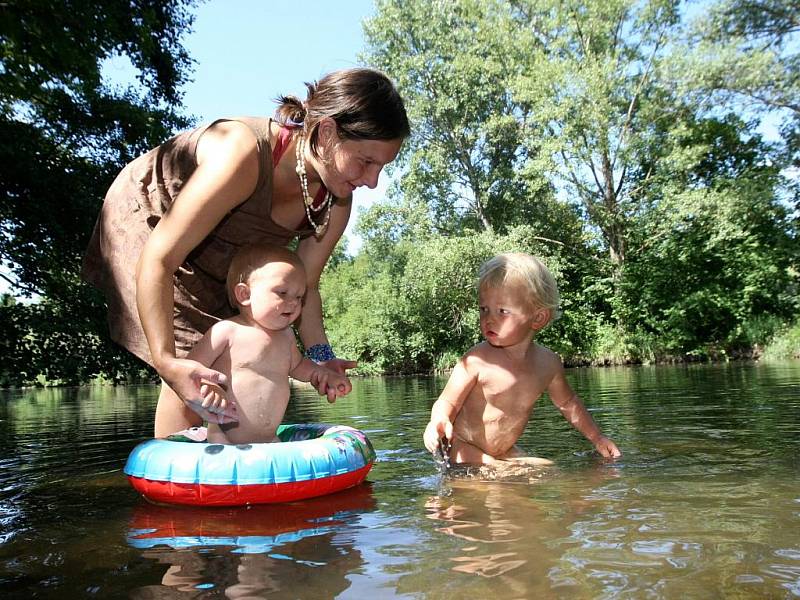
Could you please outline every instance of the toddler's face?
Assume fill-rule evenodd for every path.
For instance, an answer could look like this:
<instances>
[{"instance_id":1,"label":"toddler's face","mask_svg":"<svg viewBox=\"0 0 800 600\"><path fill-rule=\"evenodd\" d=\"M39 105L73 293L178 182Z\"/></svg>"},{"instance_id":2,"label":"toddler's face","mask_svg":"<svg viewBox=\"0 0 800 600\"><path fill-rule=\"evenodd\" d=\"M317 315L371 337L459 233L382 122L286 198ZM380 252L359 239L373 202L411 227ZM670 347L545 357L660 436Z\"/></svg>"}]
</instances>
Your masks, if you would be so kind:
<instances>
[{"instance_id":1,"label":"toddler's face","mask_svg":"<svg viewBox=\"0 0 800 600\"><path fill-rule=\"evenodd\" d=\"M253 319L262 327L268 330L278 330L286 328L298 318L301 313L302 305L306 290L306 279L304 271L291 263L276 261L268 264L252 272L248 280L250 291L250 309Z\"/></svg>"},{"instance_id":2,"label":"toddler's face","mask_svg":"<svg viewBox=\"0 0 800 600\"><path fill-rule=\"evenodd\" d=\"M489 344L499 347L511 346L524 342L529 342L533 332L540 328L540 311L533 310L525 300L521 292L513 289L503 288L487 288L480 289L479 296L479 304L481 333Z\"/></svg>"}]
</instances>

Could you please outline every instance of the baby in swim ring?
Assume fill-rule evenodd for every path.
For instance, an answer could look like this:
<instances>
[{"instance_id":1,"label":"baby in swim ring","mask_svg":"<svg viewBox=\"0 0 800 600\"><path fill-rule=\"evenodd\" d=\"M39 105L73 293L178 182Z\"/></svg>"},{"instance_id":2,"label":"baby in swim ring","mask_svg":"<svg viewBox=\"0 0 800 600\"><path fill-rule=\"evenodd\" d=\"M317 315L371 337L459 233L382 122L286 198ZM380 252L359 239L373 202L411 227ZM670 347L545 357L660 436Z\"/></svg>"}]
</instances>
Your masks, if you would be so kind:
<instances>
[{"instance_id":1,"label":"baby in swim ring","mask_svg":"<svg viewBox=\"0 0 800 600\"><path fill-rule=\"evenodd\" d=\"M239 310L239 315L215 323L186 356L225 374L230 385L226 391L214 384L205 383L201 386L202 406L192 406L201 416L216 415L222 412L226 405L235 405L239 422L216 424L210 421L208 427L208 442L234 444L278 441L276 431L283 418L290 395L289 376L300 381L310 382L319 389L327 389L330 402L351 392L351 385L347 377L314 362L299 352L291 325L300 316L306 289L306 273L301 260L295 253L283 247L267 244L244 246L233 258L227 274L227 290L230 303Z\"/></svg>"}]
</instances>

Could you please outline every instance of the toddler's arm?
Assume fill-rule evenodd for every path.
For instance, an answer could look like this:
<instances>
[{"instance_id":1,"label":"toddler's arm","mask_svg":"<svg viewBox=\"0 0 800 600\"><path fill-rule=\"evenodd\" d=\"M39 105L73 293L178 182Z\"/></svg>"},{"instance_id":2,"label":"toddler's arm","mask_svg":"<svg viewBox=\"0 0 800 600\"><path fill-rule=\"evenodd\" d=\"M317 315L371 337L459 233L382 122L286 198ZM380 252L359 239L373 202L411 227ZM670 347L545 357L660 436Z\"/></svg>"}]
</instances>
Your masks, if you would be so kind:
<instances>
[{"instance_id":1,"label":"toddler's arm","mask_svg":"<svg viewBox=\"0 0 800 600\"><path fill-rule=\"evenodd\" d=\"M444 389L432 407L430 420L424 432L423 437L426 448L434 454L439 447L442 437L452 441L453 433L453 422L461 409L465 400L473 388L477 379L476 375L470 373L466 364L466 356L460 359L450 376Z\"/></svg>"},{"instance_id":2,"label":"toddler's arm","mask_svg":"<svg viewBox=\"0 0 800 600\"><path fill-rule=\"evenodd\" d=\"M601 455L607 458L615 458L620 457L621 453L614 442L604 436L583 403L567 382L560 364L558 370L547 389L548 393L552 401L571 425L587 438Z\"/></svg>"}]
</instances>

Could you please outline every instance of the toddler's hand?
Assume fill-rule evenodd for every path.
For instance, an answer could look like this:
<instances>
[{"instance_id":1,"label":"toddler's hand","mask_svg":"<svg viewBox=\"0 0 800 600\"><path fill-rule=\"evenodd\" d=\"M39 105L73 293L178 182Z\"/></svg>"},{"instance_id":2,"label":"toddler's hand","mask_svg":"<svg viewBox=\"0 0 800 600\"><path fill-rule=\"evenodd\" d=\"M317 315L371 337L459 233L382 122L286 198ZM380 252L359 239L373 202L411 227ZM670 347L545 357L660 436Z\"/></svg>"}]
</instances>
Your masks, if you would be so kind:
<instances>
[{"instance_id":1,"label":"toddler's hand","mask_svg":"<svg viewBox=\"0 0 800 600\"><path fill-rule=\"evenodd\" d=\"M234 423L238 421L238 413L235 403L228 401L225 394L225 390L219 385L202 379L200 387L200 399L187 401L186 405L209 423L220 424Z\"/></svg>"},{"instance_id":2,"label":"toddler's hand","mask_svg":"<svg viewBox=\"0 0 800 600\"><path fill-rule=\"evenodd\" d=\"M435 453L439 450L441 443L440 439L444 438L448 441L452 440L453 432L453 426L451 421L445 417L432 417L425 430L423 438L426 447L431 453Z\"/></svg>"},{"instance_id":3,"label":"toddler's hand","mask_svg":"<svg viewBox=\"0 0 800 600\"><path fill-rule=\"evenodd\" d=\"M596 449L604 458L619 458L622 454L621 452L613 441L601 435L594 443Z\"/></svg>"}]
</instances>

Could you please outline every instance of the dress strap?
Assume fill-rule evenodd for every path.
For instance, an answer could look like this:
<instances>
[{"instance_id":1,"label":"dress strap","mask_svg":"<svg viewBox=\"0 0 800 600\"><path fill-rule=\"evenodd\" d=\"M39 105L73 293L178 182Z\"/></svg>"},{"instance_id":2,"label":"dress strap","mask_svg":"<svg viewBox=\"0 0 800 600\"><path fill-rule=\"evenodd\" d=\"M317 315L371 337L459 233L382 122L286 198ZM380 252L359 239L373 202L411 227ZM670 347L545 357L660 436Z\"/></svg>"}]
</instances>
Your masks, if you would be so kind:
<instances>
[{"instance_id":1,"label":"dress strap","mask_svg":"<svg viewBox=\"0 0 800 600\"><path fill-rule=\"evenodd\" d=\"M281 158L287 149L292 136L292 130L297 127L281 126L279 130L277 139L273 148L272 155L273 167L277 166Z\"/></svg>"}]
</instances>

